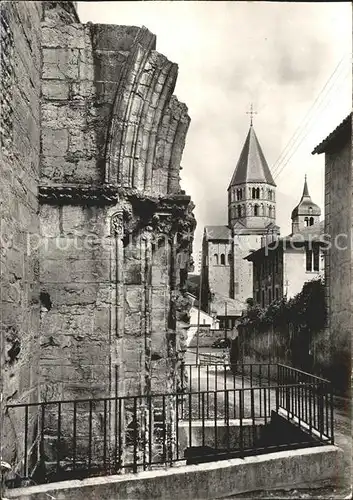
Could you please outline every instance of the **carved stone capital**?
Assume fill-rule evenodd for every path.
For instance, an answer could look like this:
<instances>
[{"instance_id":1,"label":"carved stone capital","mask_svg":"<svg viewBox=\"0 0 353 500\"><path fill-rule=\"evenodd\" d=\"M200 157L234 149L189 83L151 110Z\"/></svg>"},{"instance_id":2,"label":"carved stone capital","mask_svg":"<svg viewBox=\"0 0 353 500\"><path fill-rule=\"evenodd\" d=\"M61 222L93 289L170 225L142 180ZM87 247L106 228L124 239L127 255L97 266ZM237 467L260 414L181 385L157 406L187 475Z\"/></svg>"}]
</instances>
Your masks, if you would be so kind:
<instances>
[{"instance_id":1,"label":"carved stone capital","mask_svg":"<svg viewBox=\"0 0 353 500\"><path fill-rule=\"evenodd\" d=\"M111 232L121 238L124 234L124 226L123 213L123 209L112 216L111 221Z\"/></svg>"},{"instance_id":2,"label":"carved stone capital","mask_svg":"<svg viewBox=\"0 0 353 500\"><path fill-rule=\"evenodd\" d=\"M141 233L141 239L146 242L149 243L152 241L153 237L153 230L152 226L149 225L144 228L144 229Z\"/></svg>"},{"instance_id":3,"label":"carved stone capital","mask_svg":"<svg viewBox=\"0 0 353 500\"><path fill-rule=\"evenodd\" d=\"M156 235L161 235L169 237L172 237L174 228L173 219L172 215L169 213L158 212L153 215L152 220L152 228Z\"/></svg>"}]
</instances>

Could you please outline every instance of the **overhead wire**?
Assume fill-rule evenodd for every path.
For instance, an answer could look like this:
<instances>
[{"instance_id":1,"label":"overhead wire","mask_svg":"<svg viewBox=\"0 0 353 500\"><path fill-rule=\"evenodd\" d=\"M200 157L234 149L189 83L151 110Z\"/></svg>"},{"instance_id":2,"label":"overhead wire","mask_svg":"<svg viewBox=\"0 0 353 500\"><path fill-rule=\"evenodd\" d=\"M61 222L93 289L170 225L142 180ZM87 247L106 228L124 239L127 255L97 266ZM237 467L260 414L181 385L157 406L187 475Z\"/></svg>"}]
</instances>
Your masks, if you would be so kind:
<instances>
[{"instance_id":1,"label":"overhead wire","mask_svg":"<svg viewBox=\"0 0 353 500\"><path fill-rule=\"evenodd\" d=\"M307 136L304 136L297 145L292 151L290 155L286 160L287 161L283 161L276 173L275 172L274 177L276 180L286 167L293 156L298 149L301 145L306 137ZM325 104L323 108L321 109L320 114L322 114L331 102L332 98L325 103ZM336 89L337 90L341 87L344 82L345 84L344 80L341 80L341 81Z\"/></svg>"},{"instance_id":2,"label":"overhead wire","mask_svg":"<svg viewBox=\"0 0 353 500\"><path fill-rule=\"evenodd\" d=\"M328 79L309 110L299 126L276 161L273 168L273 175L277 176L280 170L282 171L282 166L287 157L292 151L295 144L296 144L300 137L306 130L311 121L316 117L320 108L334 88L341 77L342 70L347 71L344 67L344 63L348 55L345 55L339 62Z\"/></svg>"}]
</instances>

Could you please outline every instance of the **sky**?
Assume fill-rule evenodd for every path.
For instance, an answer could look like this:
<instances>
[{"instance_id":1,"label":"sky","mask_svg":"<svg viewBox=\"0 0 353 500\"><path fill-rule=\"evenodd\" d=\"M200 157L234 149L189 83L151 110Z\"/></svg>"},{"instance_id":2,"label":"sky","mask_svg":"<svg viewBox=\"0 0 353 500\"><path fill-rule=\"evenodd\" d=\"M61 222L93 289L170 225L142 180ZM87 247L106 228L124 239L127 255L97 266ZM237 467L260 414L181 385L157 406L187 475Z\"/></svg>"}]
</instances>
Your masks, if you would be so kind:
<instances>
[{"instance_id":1,"label":"sky","mask_svg":"<svg viewBox=\"0 0 353 500\"><path fill-rule=\"evenodd\" d=\"M144 26L157 36L157 49L180 67L174 95L188 106L191 122L181 163L182 188L193 198L197 223L194 245L194 259L198 259L204 225L227 224L227 189L249 128L249 111L251 103L257 113L254 117L254 128L277 185L277 222L283 236L291 231L291 211L301 198L306 173L310 192L314 202L320 205L324 216L324 155L311 155L312 150L342 121L352 108L352 73L351 69L352 15L350 2L320 3L189 1L163 1L78 2L78 12L81 22Z\"/></svg>"}]
</instances>

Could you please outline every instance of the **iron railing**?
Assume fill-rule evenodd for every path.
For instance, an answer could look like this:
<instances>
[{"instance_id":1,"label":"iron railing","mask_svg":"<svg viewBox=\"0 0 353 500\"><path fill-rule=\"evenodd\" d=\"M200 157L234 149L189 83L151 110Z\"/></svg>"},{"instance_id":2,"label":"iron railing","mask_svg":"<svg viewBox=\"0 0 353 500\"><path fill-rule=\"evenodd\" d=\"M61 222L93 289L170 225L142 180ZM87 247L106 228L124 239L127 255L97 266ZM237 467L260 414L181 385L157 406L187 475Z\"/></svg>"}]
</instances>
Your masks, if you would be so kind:
<instances>
[{"instance_id":1,"label":"iron railing","mask_svg":"<svg viewBox=\"0 0 353 500\"><path fill-rule=\"evenodd\" d=\"M172 465L177 462L195 463L292 448L334 442L333 423L332 394L328 385L313 382L309 379L295 384L271 385L267 383L257 387L237 387L169 394L76 400L64 400L27 404L7 405L7 412L20 429L21 442L18 447L20 459L15 470L19 478L30 478L38 483L126 472L135 472ZM285 433L278 437L278 428L270 430L275 418L289 425Z\"/></svg>"},{"instance_id":2,"label":"iron railing","mask_svg":"<svg viewBox=\"0 0 353 500\"><path fill-rule=\"evenodd\" d=\"M287 418L295 419L299 425L303 424L309 427L310 432L315 431L321 436L330 437L330 442L334 444L334 413L333 388L330 381L295 368L280 364L278 364L278 374L277 378L279 389L279 406L283 408L287 413ZM289 388L284 392L283 387Z\"/></svg>"}]
</instances>

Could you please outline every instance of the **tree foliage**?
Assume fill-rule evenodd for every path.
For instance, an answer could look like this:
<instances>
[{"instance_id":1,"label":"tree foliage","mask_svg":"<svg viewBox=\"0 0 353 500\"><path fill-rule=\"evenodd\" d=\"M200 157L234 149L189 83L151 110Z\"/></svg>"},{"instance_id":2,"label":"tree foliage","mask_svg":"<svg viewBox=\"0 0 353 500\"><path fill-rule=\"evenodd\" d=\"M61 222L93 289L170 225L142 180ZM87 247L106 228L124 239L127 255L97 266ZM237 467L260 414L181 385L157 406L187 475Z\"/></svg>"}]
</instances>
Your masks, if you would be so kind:
<instances>
[{"instance_id":1,"label":"tree foliage","mask_svg":"<svg viewBox=\"0 0 353 500\"><path fill-rule=\"evenodd\" d=\"M253 327L260 330L265 329L270 325L291 324L303 330L314 331L318 331L324 327L326 318L324 284L321 278L311 281L304 284L301 292L289 300L285 298L273 301L266 309L262 308L256 304L252 304L249 300L247 309L241 320L241 324L245 326Z\"/></svg>"}]
</instances>

